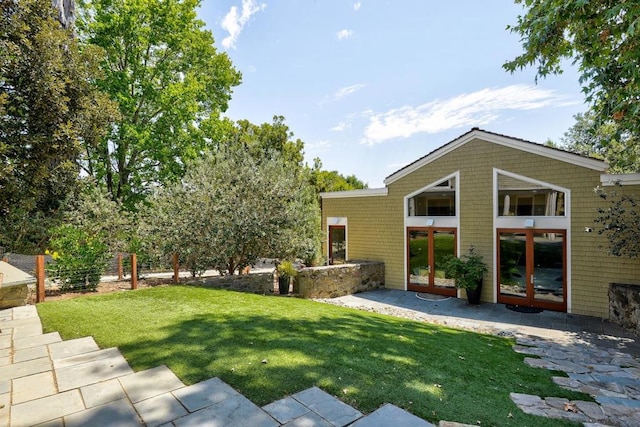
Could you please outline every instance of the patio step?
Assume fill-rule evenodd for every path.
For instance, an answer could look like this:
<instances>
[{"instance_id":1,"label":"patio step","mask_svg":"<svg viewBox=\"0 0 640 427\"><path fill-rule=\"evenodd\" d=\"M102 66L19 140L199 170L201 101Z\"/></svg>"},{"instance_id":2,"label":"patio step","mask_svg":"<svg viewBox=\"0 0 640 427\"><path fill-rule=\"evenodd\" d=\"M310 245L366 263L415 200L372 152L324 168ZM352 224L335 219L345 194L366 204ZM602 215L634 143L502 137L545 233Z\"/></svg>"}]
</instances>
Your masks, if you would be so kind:
<instances>
[{"instance_id":1,"label":"patio step","mask_svg":"<svg viewBox=\"0 0 640 427\"><path fill-rule=\"evenodd\" d=\"M208 425L273 427L302 425L317 427L378 427L387 425L426 427L430 424L393 405L386 405L367 416L315 386L260 408L240 393L218 378L212 378L186 387L167 366L160 366L135 373L117 348L100 349L92 336L63 341L57 333L43 334L39 317L34 307L20 307L0 312L0 427L27 426L39 424L73 426L95 425L108 426L195 426Z\"/></svg>"}]
</instances>

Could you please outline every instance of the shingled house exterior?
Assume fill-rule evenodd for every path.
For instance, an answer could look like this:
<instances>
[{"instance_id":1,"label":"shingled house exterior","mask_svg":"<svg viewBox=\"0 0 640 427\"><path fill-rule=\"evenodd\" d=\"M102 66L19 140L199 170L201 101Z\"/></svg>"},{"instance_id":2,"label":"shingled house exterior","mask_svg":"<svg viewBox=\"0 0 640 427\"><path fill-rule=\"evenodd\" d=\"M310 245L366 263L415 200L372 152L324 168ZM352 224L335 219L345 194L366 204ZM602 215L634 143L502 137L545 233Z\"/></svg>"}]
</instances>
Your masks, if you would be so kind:
<instances>
[{"instance_id":1,"label":"shingled house exterior","mask_svg":"<svg viewBox=\"0 0 640 427\"><path fill-rule=\"evenodd\" d=\"M622 184L615 190L640 195L640 174L608 175L605 162L519 139L475 128L387 177L384 188L322 193L322 226L326 236L325 253L332 264L352 260L382 261L385 265L385 286L389 288L463 297L464 293L444 273L442 264L447 255L462 255L472 246L489 264L482 293L482 301L540 308L605 318L609 317L608 287L610 283L636 283L640 277L640 263L635 260L607 255L607 240L593 230L597 209L607 205L594 191L595 187Z\"/></svg>"}]
</instances>

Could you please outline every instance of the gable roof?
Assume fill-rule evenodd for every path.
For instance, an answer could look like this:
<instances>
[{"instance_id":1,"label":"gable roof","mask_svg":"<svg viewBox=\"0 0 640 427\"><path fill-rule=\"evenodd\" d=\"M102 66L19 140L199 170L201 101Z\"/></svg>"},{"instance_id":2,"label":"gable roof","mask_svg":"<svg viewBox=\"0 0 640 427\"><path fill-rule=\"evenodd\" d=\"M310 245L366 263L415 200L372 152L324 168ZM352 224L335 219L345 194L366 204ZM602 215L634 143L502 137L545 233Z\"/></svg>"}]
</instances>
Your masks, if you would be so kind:
<instances>
[{"instance_id":1,"label":"gable roof","mask_svg":"<svg viewBox=\"0 0 640 427\"><path fill-rule=\"evenodd\" d=\"M477 139L512 148L565 162L598 171L603 172L609 167L606 162L556 148L546 146L533 142L492 132L487 131L474 127L469 131L390 175L385 178L384 184L388 185L396 181L452 151L475 139Z\"/></svg>"}]
</instances>

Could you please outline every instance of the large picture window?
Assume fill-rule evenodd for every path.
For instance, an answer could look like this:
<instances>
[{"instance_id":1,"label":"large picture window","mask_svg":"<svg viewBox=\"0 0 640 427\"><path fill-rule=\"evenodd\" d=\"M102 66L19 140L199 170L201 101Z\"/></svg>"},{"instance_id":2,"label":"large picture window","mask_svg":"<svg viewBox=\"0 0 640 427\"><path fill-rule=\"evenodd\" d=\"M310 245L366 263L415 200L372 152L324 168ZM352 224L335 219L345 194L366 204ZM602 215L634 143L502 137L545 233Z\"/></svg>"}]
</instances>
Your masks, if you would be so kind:
<instances>
[{"instance_id":1,"label":"large picture window","mask_svg":"<svg viewBox=\"0 0 640 427\"><path fill-rule=\"evenodd\" d=\"M561 217L565 216L565 206L566 196L564 192L553 189L545 185L519 179L508 175L498 174L498 216L554 216Z\"/></svg>"},{"instance_id":2,"label":"large picture window","mask_svg":"<svg viewBox=\"0 0 640 427\"><path fill-rule=\"evenodd\" d=\"M456 178L452 177L445 180L425 189L418 194L408 198L408 216L412 217L429 216L456 216Z\"/></svg>"}]
</instances>

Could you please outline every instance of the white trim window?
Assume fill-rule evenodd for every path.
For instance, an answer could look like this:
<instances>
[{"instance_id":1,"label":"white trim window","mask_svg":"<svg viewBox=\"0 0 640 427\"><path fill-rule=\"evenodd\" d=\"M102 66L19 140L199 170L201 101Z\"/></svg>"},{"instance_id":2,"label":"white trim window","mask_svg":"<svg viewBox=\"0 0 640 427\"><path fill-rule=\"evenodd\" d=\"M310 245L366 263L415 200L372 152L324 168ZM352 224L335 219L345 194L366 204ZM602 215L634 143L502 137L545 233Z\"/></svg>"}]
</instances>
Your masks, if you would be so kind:
<instances>
[{"instance_id":1,"label":"white trim window","mask_svg":"<svg viewBox=\"0 0 640 427\"><path fill-rule=\"evenodd\" d=\"M405 226L412 227L428 226L443 227L457 227L459 215L459 171L431 183L409 194L404 197Z\"/></svg>"}]
</instances>

